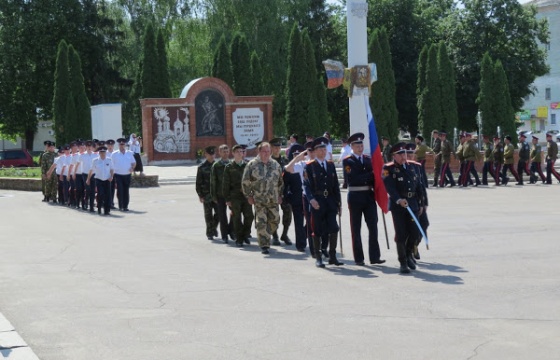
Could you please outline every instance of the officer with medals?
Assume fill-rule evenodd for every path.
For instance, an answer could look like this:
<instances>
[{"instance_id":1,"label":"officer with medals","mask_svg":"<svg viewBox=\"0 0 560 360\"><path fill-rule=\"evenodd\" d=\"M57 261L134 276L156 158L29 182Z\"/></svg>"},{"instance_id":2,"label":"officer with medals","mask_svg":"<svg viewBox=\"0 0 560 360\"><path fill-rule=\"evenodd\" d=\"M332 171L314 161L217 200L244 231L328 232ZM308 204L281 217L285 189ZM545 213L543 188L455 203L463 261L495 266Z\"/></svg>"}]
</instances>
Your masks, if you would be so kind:
<instances>
[{"instance_id":1,"label":"officer with medals","mask_svg":"<svg viewBox=\"0 0 560 360\"><path fill-rule=\"evenodd\" d=\"M279 205L282 210L282 221L283 229L281 237L280 235L280 240L284 241L286 245L293 245L287 234L290 226L291 225L292 211L291 205L287 202L284 201ZM281 154L281 148L282 138L275 138L270 140L271 150L272 151L271 158L280 164L283 173L285 167L288 163L287 158ZM273 241L272 245L278 246L280 243L277 229L273 234Z\"/></svg>"},{"instance_id":2,"label":"officer with medals","mask_svg":"<svg viewBox=\"0 0 560 360\"><path fill-rule=\"evenodd\" d=\"M215 146L207 146L204 150L205 161L200 165L198 166L196 178L196 191L200 201L203 205L204 211L204 217L206 225L206 235L208 240L212 240L214 236L218 236L217 228L219 221L217 205L212 199L210 187L211 185L211 172L215 159Z\"/></svg>"},{"instance_id":3,"label":"officer with medals","mask_svg":"<svg viewBox=\"0 0 560 360\"><path fill-rule=\"evenodd\" d=\"M352 149L352 154L343 159L344 176L348 187L348 191L347 200L350 218L352 241L352 246L355 264L361 266L365 266L361 235L362 215L364 218L369 232L368 241L369 259L371 264L383 264L385 260L380 259L380 248L378 243L377 214L377 208L375 200L375 194L373 190L374 184L374 180L371 157L363 154L364 147L363 143L364 133L355 133L348 138L348 142Z\"/></svg>"},{"instance_id":4,"label":"officer with medals","mask_svg":"<svg viewBox=\"0 0 560 360\"><path fill-rule=\"evenodd\" d=\"M399 143L393 146L393 162L386 164L383 169L383 180L388 193L390 197L390 208L392 215L396 238L398 257L400 264L400 273L405 274L416 268L414 261L412 257L418 234L418 230L414 221L406 208L409 207L417 218L424 210L424 206L422 196L422 185L420 180L416 174L406 162L406 145L403 143Z\"/></svg>"},{"instance_id":5,"label":"officer with medals","mask_svg":"<svg viewBox=\"0 0 560 360\"><path fill-rule=\"evenodd\" d=\"M340 265L344 265L336 259L337 236L339 228L336 217L341 212L341 202L340 187L334 162L326 160L328 140L322 136L314 140L313 145L316 157L316 159L306 164L304 175L304 190L311 207L313 242L315 253L317 267L325 267L322 261L321 250L321 237L326 234L329 241L329 264Z\"/></svg>"}]
</instances>

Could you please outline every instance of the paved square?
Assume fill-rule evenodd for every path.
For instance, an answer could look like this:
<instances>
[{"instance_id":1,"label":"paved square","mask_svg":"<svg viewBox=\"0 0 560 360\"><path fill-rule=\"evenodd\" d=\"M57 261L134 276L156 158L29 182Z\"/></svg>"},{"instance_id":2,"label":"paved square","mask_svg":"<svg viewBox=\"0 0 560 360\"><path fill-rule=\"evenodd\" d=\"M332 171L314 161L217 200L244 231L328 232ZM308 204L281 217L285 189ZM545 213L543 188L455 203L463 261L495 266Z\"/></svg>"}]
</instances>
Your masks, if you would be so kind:
<instances>
[{"instance_id":1,"label":"paved square","mask_svg":"<svg viewBox=\"0 0 560 360\"><path fill-rule=\"evenodd\" d=\"M192 185L170 185L157 188L131 190L131 212L105 217L41 203L40 194L0 190L0 310L41 360L146 359L507 359L558 359L560 352L560 299L559 185L544 186L430 189L430 251L422 243L420 267L410 275L399 275L394 242L387 251L381 217L378 224L384 266L357 267L353 265L347 207L343 206L344 267L317 269L309 256L296 252L294 247L273 247L270 257L262 255L255 244L243 249L206 239L202 210ZM391 215L387 215L389 238L393 238Z\"/></svg>"}]
</instances>

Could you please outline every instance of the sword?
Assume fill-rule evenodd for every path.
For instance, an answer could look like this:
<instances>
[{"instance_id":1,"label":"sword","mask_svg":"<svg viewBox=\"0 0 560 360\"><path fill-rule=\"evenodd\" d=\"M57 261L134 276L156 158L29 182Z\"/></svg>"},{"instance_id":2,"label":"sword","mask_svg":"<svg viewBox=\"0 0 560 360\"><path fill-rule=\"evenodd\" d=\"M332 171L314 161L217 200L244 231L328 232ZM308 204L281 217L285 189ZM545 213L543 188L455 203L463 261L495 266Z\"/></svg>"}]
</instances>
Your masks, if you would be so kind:
<instances>
[{"instance_id":1,"label":"sword","mask_svg":"<svg viewBox=\"0 0 560 360\"><path fill-rule=\"evenodd\" d=\"M388 237L386 222L385 217L383 211L382 213L383 223L385 232L387 247L387 249L390 249Z\"/></svg>"},{"instance_id":2,"label":"sword","mask_svg":"<svg viewBox=\"0 0 560 360\"><path fill-rule=\"evenodd\" d=\"M418 220L408 205L406 208L411 216L415 222L420 232L425 240L426 245L426 249L429 250L429 241L422 228Z\"/></svg>"}]
</instances>

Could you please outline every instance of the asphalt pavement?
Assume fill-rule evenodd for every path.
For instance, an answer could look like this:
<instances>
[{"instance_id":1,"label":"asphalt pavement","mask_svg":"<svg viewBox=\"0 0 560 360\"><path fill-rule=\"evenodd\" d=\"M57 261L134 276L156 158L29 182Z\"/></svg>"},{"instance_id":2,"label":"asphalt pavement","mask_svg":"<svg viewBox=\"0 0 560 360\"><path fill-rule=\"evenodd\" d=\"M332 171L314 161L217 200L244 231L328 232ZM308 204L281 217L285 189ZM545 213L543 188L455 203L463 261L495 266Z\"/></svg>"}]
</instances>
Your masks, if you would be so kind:
<instances>
[{"instance_id":1,"label":"asphalt pavement","mask_svg":"<svg viewBox=\"0 0 560 360\"><path fill-rule=\"evenodd\" d=\"M429 189L430 251L422 242L418 269L409 275L400 275L394 242L388 251L381 215L378 222L380 247L386 264L361 267L353 265L347 206L342 207L343 266L318 269L309 255L298 253L293 246L273 247L270 256L262 255L255 243L242 249L218 240L206 240L202 208L194 190L195 165L169 167L146 167L146 174L160 174L160 188L131 188L130 212L106 217L42 203L39 193L0 190L0 355L9 360L190 359L552 359L560 359L560 244L558 234L560 184L494 187ZM388 240L394 237L391 215L386 215ZM361 229L365 240L368 231Z\"/></svg>"}]
</instances>

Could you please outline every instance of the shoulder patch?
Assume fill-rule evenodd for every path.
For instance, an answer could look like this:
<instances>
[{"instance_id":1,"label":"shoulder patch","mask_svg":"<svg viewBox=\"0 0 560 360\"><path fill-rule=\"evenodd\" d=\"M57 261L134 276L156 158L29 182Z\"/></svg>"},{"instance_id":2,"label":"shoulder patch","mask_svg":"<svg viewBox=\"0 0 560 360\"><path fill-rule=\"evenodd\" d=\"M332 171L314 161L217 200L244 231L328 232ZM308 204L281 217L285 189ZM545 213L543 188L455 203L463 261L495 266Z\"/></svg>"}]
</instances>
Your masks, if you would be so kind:
<instances>
[{"instance_id":1,"label":"shoulder patch","mask_svg":"<svg viewBox=\"0 0 560 360\"><path fill-rule=\"evenodd\" d=\"M350 166L346 166L345 168L345 172L349 174L350 172L351 174L351 167Z\"/></svg>"},{"instance_id":2,"label":"shoulder patch","mask_svg":"<svg viewBox=\"0 0 560 360\"><path fill-rule=\"evenodd\" d=\"M389 170L385 168L383 170L382 176L385 177L389 175Z\"/></svg>"}]
</instances>

